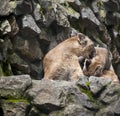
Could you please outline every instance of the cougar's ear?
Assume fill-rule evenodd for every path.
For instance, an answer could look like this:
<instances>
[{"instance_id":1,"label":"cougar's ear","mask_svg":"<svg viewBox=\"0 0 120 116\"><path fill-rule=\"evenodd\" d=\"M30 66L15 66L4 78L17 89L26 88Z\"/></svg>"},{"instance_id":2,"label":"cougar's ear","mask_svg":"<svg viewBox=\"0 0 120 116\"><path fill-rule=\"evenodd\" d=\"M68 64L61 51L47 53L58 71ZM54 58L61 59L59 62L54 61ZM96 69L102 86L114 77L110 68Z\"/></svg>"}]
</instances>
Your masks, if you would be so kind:
<instances>
[{"instance_id":1,"label":"cougar's ear","mask_svg":"<svg viewBox=\"0 0 120 116\"><path fill-rule=\"evenodd\" d=\"M72 30L71 35L71 37L75 36L79 33L75 30Z\"/></svg>"},{"instance_id":2,"label":"cougar's ear","mask_svg":"<svg viewBox=\"0 0 120 116\"><path fill-rule=\"evenodd\" d=\"M79 44L82 45L86 45L87 43L87 41L85 39L85 35L81 33L78 33L77 35Z\"/></svg>"}]
</instances>

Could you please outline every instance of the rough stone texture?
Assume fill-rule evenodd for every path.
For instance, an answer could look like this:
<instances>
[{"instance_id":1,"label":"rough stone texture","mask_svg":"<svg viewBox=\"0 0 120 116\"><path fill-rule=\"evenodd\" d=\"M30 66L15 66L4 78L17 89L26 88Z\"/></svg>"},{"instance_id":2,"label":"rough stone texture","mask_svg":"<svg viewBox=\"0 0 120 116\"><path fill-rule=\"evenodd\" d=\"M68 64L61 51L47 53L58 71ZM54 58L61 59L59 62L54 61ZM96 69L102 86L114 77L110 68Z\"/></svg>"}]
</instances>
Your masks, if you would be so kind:
<instances>
[{"instance_id":1,"label":"rough stone texture","mask_svg":"<svg viewBox=\"0 0 120 116\"><path fill-rule=\"evenodd\" d=\"M4 16L8 15L13 12L13 11L16 6L16 5L15 1L5 0L1 0L0 3L0 16Z\"/></svg>"},{"instance_id":2,"label":"rough stone texture","mask_svg":"<svg viewBox=\"0 0 120 116\"><path fill-rule=\"evenodd\" d=\"M24 28L28 28L28 30L30 29L39 34L41 32L40 29L36 24L32 16L30 15L25 15L22 19L22 26L24 30ZM32 33L31 32L31 34L32 34ZM27 30L27 29L26 29L26 30Z\"/></svg>"},{"instance_id":3,"label":"rough stone texture","mask_svg":"<svg viewBox=\"0 0 120 116\"><path fill-rule=\"evenodd\" d=\"M87 77L83 77L85 76L81 77L77 83L77 85L83 87L83 88L88 89L89 87L90 82L89 84L89 78Z\"/></svg>"},{"instance_id":4,"label":"rough stone texture","mask_svg":"<svg viewBox=\"0 0 120 116\"><path fill-rule=\"evenodd\" d=\"M90 84L90 89L93 94L96 94L102 90L106 88L105 87L112 81L109 79L107 79L103 77L98 78L100 77L97 78L93 76L90 76L89 80Z\"/></svg>"},{"instance_id":5,"label":"rough stone texture","mask_svg":"<svg viewBox=\"0 0 120 116\"><path fill-rule=\"evenodd\" d=\"M119 95L120 91L119 92L120 88L119 83L112 83L111 85L107 87L107 88L100 97L100 100L103 102L108 104L115 101L119 99L120 97Z\"/></svg>"},{"instance_id":6,"label":"rough stone texture","mask_svg":"<svg viewBox=\"0 0 120 116\"><path fill-rule=\"evenodd\" d=\"M67 116L65 115L72 116L99 116L106 115L104 116L111 115L119 115L120 113L119 105L120 99L120 84L118 83L109 82L109 78L105 83L105 79L101 77L91 77L93 82L93 78L94 78L103 84L103 88L104 87L108 81L109 83L104 90L101 91L103 92L97 93L100 95L94 95L90 88L91 85L93 90L98 83L98 81L94 81L94 83L91 83L91 79L88 80L86 77L82 77L78 82L58 81L48 80L32 80L32 84L30 77L27 75L21 75L23 76L2 77L0 80L0 92L0 112L1 116L13 116L42 116L40 115L49 116ZM86 87L84 86L82 85L86 85ZM85 78L87 79L82 79Z\"/></svg>"},{"instance_id":7,"label":"rough stone texture","mask_svg":"<svg viewBox=\"0 0 120 116\"><path fill-rule=\"evenodd\" d=\"M0 96L4 98L19 98L23 96L24 92L31 84L31 79L29 75L21 75L19 76L15 76L5 77L1 77L0 80Z\"/></svg>"},{"instance_id":8,"label":"rough stone texture","mask_svg":"<svg viewBox=\"0 0 120 116\"><path fill-rule=\"evenodd\" d=\"M5 21L1 22L0 31L0 33L4 35L9 33L10 31L11 33L11 27L8 21L9 20L3 20Z\"/></svg>"},{"instance_id":9,"label":"rough stone texture","mask_svg":"<svg viewBox=\"0 0 120 116\"><path fill-rule=\"evenodd\" d=\"M73 92L75 88L76 90L75 84L71 82L65 82L67 81L59 82L58 80L58 82L46 80L44 80L37 82L38 81L33 81L33 88L28 91L28 97L32 99L33 99L33 104L35 105L42 110L44 109L44 112L49 111L47 112L54 110L52 111L60 109L65 106L66 102L68 102L67 95L68 93L69 95L69 91L71 88Z\"/></svg>"},{"instance_id":10,"label":"rough stone texture","mask_svg":"<svg viewBox=\"0 0 120 116\"><path fill-rule=\"evenodd\" d=\"M26 116L27 112L28 108L29 110L30 105L27 101L23 100L4 100L2 106L2 107L4 110L3 114L4 112L4 116Z\"/></svg>"},{"instance_id":11,"label":"rough stone texture","mask_svg":"<svg viewBox=\"0 0 120 116\"><path fill-rule=\"evenodd\" d=\"M15 13L14 11L15 15L21 15L31 13L33 9L32 6L32 2L28 0L20 0L16 1L17 5L15 9Z\"/></svg>"}]
</instances>

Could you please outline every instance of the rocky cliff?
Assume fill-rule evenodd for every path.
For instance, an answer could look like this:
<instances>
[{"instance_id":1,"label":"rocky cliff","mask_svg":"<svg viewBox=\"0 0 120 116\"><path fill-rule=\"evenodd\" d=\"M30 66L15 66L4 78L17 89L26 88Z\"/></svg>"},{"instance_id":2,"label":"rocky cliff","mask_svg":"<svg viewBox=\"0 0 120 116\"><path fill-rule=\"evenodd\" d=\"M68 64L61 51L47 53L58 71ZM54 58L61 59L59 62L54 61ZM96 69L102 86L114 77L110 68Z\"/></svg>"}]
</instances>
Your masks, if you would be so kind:
<instances>
[{"instance_id":1,"label":"rocky cliff","mask_svg":"<svg viewBox=\"0 0 120 116\"><path fill-rule=\"evenodd\" d=\"M81 32L90 37L97 47L98 46L105 47L111 51L112 57L112 61L115 71L120 79L120 36L120 0L1 0L0 3L0 78L0 116L39 116L43 115L48 116L95 116L99 116L120 115L119 103L120 101L120 88L118 83L113 83L109 80L105 80L104 78L86 77L82 78L76 83L72 82L58 81L46 81L40 80L43 76L42 60L45 54L59 43L67 38L72 36L76 32ZM14 76L16 75L22 75L20 76Z\"/></svg>"},{"instance_id":2,"label":"rocky cliff","mask_svg":"<svg viewBox=\"0 0 120 116\"><path fill-rule=\"evenodd\" d=\"M81 77L79 81L75 83L75 82L62 81L44 80L32 80L29 75L21 75L19 76L13 76L5 77L0 79L0 116L119 116L120 114L120 84L111 82L111 80L104 78L95 77L91 76L90 78L86 77Z\"/></svg>"}]
</instances>

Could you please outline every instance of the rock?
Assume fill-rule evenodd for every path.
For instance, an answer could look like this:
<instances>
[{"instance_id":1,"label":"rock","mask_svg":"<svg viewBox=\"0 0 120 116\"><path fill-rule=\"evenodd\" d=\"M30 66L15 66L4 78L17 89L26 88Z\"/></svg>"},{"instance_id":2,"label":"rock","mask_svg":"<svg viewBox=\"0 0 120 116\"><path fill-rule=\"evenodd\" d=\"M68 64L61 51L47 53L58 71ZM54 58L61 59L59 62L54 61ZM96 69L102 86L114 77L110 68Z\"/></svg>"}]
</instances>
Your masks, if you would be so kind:
<instances>
[{"instance_id":1,"label":"rock","mask_svg":"<svg viewBox=\"0 0 120 116\"><path fill-rule=\"evenodd\" d=\"M82 106L86 108L91 109L97 110L100 106L98 106L93 102L94 100L91 95L87 96L87 91L83 93L82 89L79 90L79 89L75 84L74 82L61 81L43 80L41 81L33 81L33 85L32 88L27 91L27 97L31 100L33 105L40 109L40 112L42 112L46 114L55 111L60 110L67 106L67 104L74 104ZM70 111L73 112L75 111Z\"/></svg>"},{"instance_id":2,"label":"rock","mask_svg":"<svg viewBox=\"0 0 120 116\"><path fill-rule=\"evenodd\" d=\"M22 98L26 89L31 85L31 80L29 75L20 75L18 76L14 76L4 77L0 78L0 97L7 98Z\"/></svg>"},{"instance_id":3,"label":"rock","mask_svg":"<svg viewBox=\"0 0 120 116\"><path fill-rule=\"evenodd\" d=\"M82 8L82 3L78 0L68 0L68 2L70 5L70 7L71 5L74 10L79 12L80 8L81 6Z\"/></svg>"},{"instance_id":4,"label":"rock","mask_svg":"<svg viewBox=\"0 0 120 116\"><path fill-rule=\"evenodd\" d=\"M0 2L0 16L8 16L11 12L12 14L16 6L16 2L14 1L7 0L3 0L1 1Z\"/></svg>"},{"instance_id":5,"label":"rock","mask_svg":"<svg viewBox=\"0 0 120 116\"><path fill-rule=\"evenodd\" d=\"M32 107L27 115L28 116L39 116L44 115L42 116L47 116L47 115L40 113L39 112L35 107Z\"/></svg>"},{"instance_id":6,"label":"rock","mask_svg":"<svg viewBox=\"0 0 120 116\"><path fill-rule=\"evenodd\" d=\"M1 64L0 65L0 76L4 76L3 70Z\"/></svg>"},{"instance_id":7,"label":"rock","mask_svg":"<svg viewBox=\"0 0 120 116\"><path fill-rule=\"evenodd\" d=\"M4 110L4 116L26 116L27 114L27 112L25 112L29 109L30 105L28 101L23 99L24 100L13 100L15 99L11 100L12 99L8 100L4 100L2 106L2 107Z\"/></svg>"},{"instance_id":8,"label":"rock","mask_svg":"<svg viewBox=\"0 0 120 116\"><path fill-rule=\"evenodd\" d=\"M69 6L67 2L68 1L61 1L59 5L58 2L59 1L53 1L55 2L48 1L50 2L42 2L42 4L47 12L46 11L45 18L46 26L49 27L52 23L57 22L58 25L60 26L69 27L70 25L68 19L68 17L72 18L73 17L77 19L79 19L80 15L79 13L70 7ZM63 4L63 3L67 5L61 5ZM79 4L78 2L77 4Z\"/></svg>"},{"instance_id":9,"label":"rock","mask_svg":"<svg viewBox=\"0 0 120 116\"><path fill-rule=\"evenodd\" d=\"M3 43L2 43L0 48L1 48L2 61L6 62L9 58L9 55L13 53L13 46L11 40L7 37L5 37Z\"/></svg>"},{"instance_id":10,"label":"rock","mask_svg":"<svg viewBox=\"0 0 120 116\"><path fill-rule=\"evenodd\" d=\"M28 1L23 0L20 0L16 1L17 5L15 9L15 15L20 15L32 13L32 9L33 11L32 6L32 5L31 1L26 0Z\"/></svg>"},{"instance_id":11,"label":"rock","mask_svg":"<svg viewBox=\"0 0 120 116\"><path fill-rule=\"evenodd\" d=\"M58 111L50 113L49 116L93 116L94 114L92 111L88 110L83 107L79 105L73 104L68 105L63 111Z\"/></svg>"},{"instance_id":12,"label":"rock","mask_svg":"<svg viewBox=\"0 0 120 116\"><path fill-rule=\"evenodd\" d=\"M3 35L7 34L11 32L11 25L10 25L8 20L3 20L5 21L1 22L0 27L0 33Z\"/></svg>"},{"instance_id":13,"label":"rock","mask_svg":"<svg viewBox=\"0 0 120 116\"><path fill-rule=\"evenodd\" d=\"M104 2L105 6L107 11L120 11L120 4L119 0L113 1L115 0L109 0L106 2Z\"/></svg>"},{"instance_id":14,"label":"rock","mask_svg":"<svg viewBox=\"0 0 120 116\"><path fill-rule=\"evenodd\" d=\"M65 115L72 116L93 116L94 114L92 111L88 110L83 107L79 105L70 104L69 106L68 104L68 108L67 106L64 111L64 115L62 116L67 116ZM71 111L71 109L72 109L72 110Z\"/></svg>"},{"instance_id":15,"label":"rock","mask_svg":"<svg viewBox=\"0 0 120 116\"><path fill-rule=\"evenodd\" d=\"M90 89L93 94L96 95L101 91L103 91L107 85L109 85L111 83L111 79L109 79L102 77L98 77L90 76L89 81L90 85L89 83L90 87Z\"/></svg>"},{"instance_id":16,"label":"rock","mask_svg":"<svg viewBox=\"0 0 120 116\"><path fill-rule=\"evenodd\" d=\"M109 104L116 101L120 98L119 96L120 92L120 84L118 83L111 83L101 95L100 98L101 101L107 104Z\"/></svg>"},{"instance_id":17,"label":"rock","mask_svg":"<svg viewBox=\"0 0 120 116\"><path fill-rule=\"evenodd\" d=\"M92 11L89 7L85 7L87 8L82 8L81 11L81 15L82 19L87 23L84 25L88 26L87 25L95 26L99 26L100 24L99 20L97 19Z\"/></svg>"},{"instance_id":18,"label":"rock","mask_svg":"<svg viewBox=\"0 0 120 116\"><path fill-rule=\"evenodd\" d=\"M11 28L11 32L9 33L11 37L12 35L12 37L15 36L19 31L19 29L15 16L11 16L9 19L9 21Z\"/></svg>"},{"instance_id":19,"label":"rock","mask_svg":"<svg viewBox=\"0 0 120 116\"><path fill-rule=\"evenodd\" d=\"M98 0L96 1L96 0L91 2L93 3L91 5L94 12L94 13L98 15L99 11L99 8L97 4L98 4Z\"/></svg>"},{"instance_id":20,"label":"rock","mask_svg":"<svg viewBox=\"0 0 120 116\"><path fill-rule=\"evenodd\" d=\"M61 26L68 27L70 26L69 22L67 18L67 14L63 6L55 4L51 4L51 7L50 9L47 9L47 12L45 15L46 22L46 26L48 27L53 23L55 22L53 21L57 22L57 24ZM49 7L47 5L47 8L49 8L50 7L50 3L49 5L48 3ZM57 10L58 9L60 10Z\"/></svg>"},{"instance_id":21,"label":"rock","mask_svg":"<svg viewBox=\"0 0 120 116\"><path fill-rule=\"evenodd\" d=\"M30 72L31 78L39 80L43 78L44 74L43 76L43 71L42 62L34 62L36 63L31 63L30 66Z\"/></svg>"},{"instance_id":22,"label":"rock","mask_svg":"<svg viewBox=\"0 0 120 116\"><path fill-rule=\"evenodd\" d=\"M42 20L42 11L40 14L41 8L41 7L39 3L35 3L34 1L34 16L36 21Z\"/></svg>"},{"instance_id":23,"label":"rock","mask_svg":"<svg viewBox=\"0 0 120 116\"><path fill-rule=\"evenodd\" d=\"M109 107L105 107L102 109L100 109L100 111L96 113L96 116L103 116L103 115L107 116L111 116L120 115L120 110L119 103L120 99L117 100L119 101L111 102L112 103L107 106Z\"/></svg>"},{"instance_id":24,"label":"rock","mask_svg":"<svg viewBox=\"0 0 120 116\"><path fill-rule=\"evenodd\" d=\"M29 30L32 30L34 34L35 33L39 34L41 32L40 28L39 28L31 15L25 15L22 19L22 25L23 29L27 30L25 31Z\"/></svg>"},{"instance_id":25,"label":"rock","mask_svg":"<svg viewBox=\"0 0 120 116\"><path fill-rule=\"evenodd\" d=\"M42 30L39 36L38 42L39 40L40 47L43 53L45 54L49 51L48 50L50 43L51 42L53 37L49 34L48 34L46 30ZM56 43L56 45L57 45L57 44Z\"/></svg>"},{"instance_id":26,"label":"rock","mask_svg":"<svg viewBox=\"0 0 120 116\"><path fill-rule=\"evenodd\" d=\"M30 68L28 64L27 65L27 61L26 63L21 57L20 59L20 55L19 57L16 53L13 53L13 54L9 56L9 60L12 67L12 70L15 75L22 74L30 74Z\"/></svg>"},{"instance_id":27,"label":"rock","mask_svg":"<svg viewBox=\"0 0 120 116\"><path fill-rule=\"evenodd\" d=\"M96 116L114 116L114 113L112 107L113 106L109 106L109 107L101 109L97 114L96 112Z\"/></svg>"},{"instance_id":28,"label":"rock","mask_svg":"<svg viewBox=\"0 0 120 116\"><path fill-rule=\"evenodd\" d=\"M85 89L89 89L90 81L89 83L88 77L81 77L77 83L76 82L77 86L79 86Z\"/></svg>"},{"instance_id":29,"label":"rock","mask_svg":"<svg viewBox=\"0 0 120 116\"><path fill-rule=\"evenodd\" d=\"M115 111L114 111L116 115L120 115L120 97L119 99L116 103L114 107Z\"/></svg>"},{"instance_id":30,"label":"rock","mask_svg":"<svg viewBox=\"0 0 120 116\"><path fill-rule=\"evenodd\" d=\"M56 38L55 38L58 43L62 42L63 41L67 38L71 37L72 31L72 29L70 28L65 28L61 27L61 29L60 27L58 31L57 29L57 34ZM56 28L57 28L57 27L56 26Z\"/></svg>"},{"instance_id":31,"label":"rock","mask_svg":"<svg viewBox=\"0 0 120 116\"><path fill-rule=\"evenodd\" d=\"M30 62L38 61L42 61L41 60L43 56L43 54L40 48L40 46L38 42L35 37L35 35L33 35L29 36L30 32L34 32L29 30L29 32L24 33L23 29L21 32L22 33L20 33L14 38L14 42L13 45L15 50L22 56L24 60L26 60Z\"/></svg>"},{"instance_id":32,"label":"rock","mask_svg":"<svg viewBox=\"0 0 120 116\"><path fill-rule=\"evenodd\" d=\"M120 74L119 70L120 68L120 64L116 64L115 67L116 74L117 74L119 79L120 79L120 75L119 77Z\"/></svg>"},{"instance_id":33,"label":"rock","mask_svg":"<svg viewBox=\"0 0 120 116\"><path fill-rule=\"evenodd\" d=\"M42 70L43 72L42 63L41 61L43 57L43 53L40 47L40 45L38 41L37 42L37 38L35 38L35 35L31 35L31 38L28 34L30 33L26 33L26 34L25 36L24 32L22 32L14 38L14 42L13 45L16 52L22 59L21 60L25 61L20 65L17 68L23 72L24 73L30 74L32 78L37 79L41 79L42 75L43 77Z\"/></svg>"},{"instance_id":34,"label":"rock","mask_svg":"<svg viewBox=\"0 0 120 116\"><path fill-rule=\"evenodd\" d=\"M119 90L120 88L119 83L110 83L110 84L106 86L105 90L103 92L99 93L100 95L96 97L92 95L91 90L88 89L91 85L91 81L95 80L92 78L96 78L98 77L90 77L90 79L84 79L85 77L79 80L77 83L73 82L64 81L44 80L32 80L32 86L30 86L31 84L31 79L27 77L26 79L24 74L23 76L15 77L5 77L0 80L1 91L0 95L2 99L0 101L1 107L3 111L6 116L9 114L10 116L16 113L18 116L21 115L25 116L25 115L29 116L33 116L37 115L37 116L41 115L50 116L67 116L65 115L74 116L78 116L82 115L89 116L98 115L96 116L107 115L112 115L114 116L114 114L119 115L119 103L120 99L119 94L120 94ZM107 82L103 79L98 78L99 80L94 82L95 85L100 84L96 82L100 82L105 86ZM89 87L87 84L87 88L84 88L83 83L90 82ZM17 95L19 90L19 98ZM7 92L10 91L9 93ZM9 113L8 111L9 108Z\"/></svg>"},{"instance_id":35,"label":"rock","mask_svg":"<svg viewBox=\"0 0 120 116\"><path fill-rule=\"evenodd\" d=\"M62 109L68 101L70 99L67 99L68 92L66 92L70 90L68 89L73 89L73 92L76 87L75 88L74 83L70 82L62 81L63 82L55 81L47 80L44 80L40 81L33 81L33 85L32 89L28 90L28 96L31 100L32 98L32 104L33 104L38 107L42 112L43 110L45 114L46 113L56 110Z\"/></svg>"}]
</instances>

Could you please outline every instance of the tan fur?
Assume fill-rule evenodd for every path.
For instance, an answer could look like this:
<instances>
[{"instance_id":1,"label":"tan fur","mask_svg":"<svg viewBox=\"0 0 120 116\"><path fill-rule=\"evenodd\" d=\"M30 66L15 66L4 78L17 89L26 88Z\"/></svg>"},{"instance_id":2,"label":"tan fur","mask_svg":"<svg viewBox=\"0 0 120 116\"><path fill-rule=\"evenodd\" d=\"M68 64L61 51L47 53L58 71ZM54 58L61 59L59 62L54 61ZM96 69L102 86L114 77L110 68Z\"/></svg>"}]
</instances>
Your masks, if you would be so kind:
<instances>
[{"instance_id":1,"label":"tan fur","mask_svg":"<svg viewBox=\"0 0 120 116\"><path fill-rule=\"evenodd\" d=\"M84 64L83 71L83 73L87 76L95 76L109 78L113 80L114 81L118 81L118 78L114 71L114 69L113 69L109 53L107 49L106 48L96 47L95 46L96 53L94 57L89 61L87 58ZM90 62L90 63L87 67L86 62Z\"/></svg>"},{"instance_id":2,"label":"tan fur","mask_svg":"<svg viewBox=\"0 0 120 116\"><path fill-rule=\"evenodd\" d=\"M91 54L91 53L95 51L93 42L86 36L80 33L78 35L68 39L62 42L54 48L48 52L44 58L43 62L44 74L44 79L64 80L77 80L82 76L84 75L82 70L79 64L78 57L81 56L85 56L83 57L88 58Z\"/></svg>"},{"instance_id":3,"label":"tan fur","mask_svg":"<svg viewBox=\"0 0 120 116\"><path fill-rule=\"evenodd\" d=\"M111 70L105 70L101 76L102 77L109 78L115 82L119 82L118 76L116 75L113 69L109 69ZM112 65L111 66L112 68Z\"/></svg>"}]
</instances>

